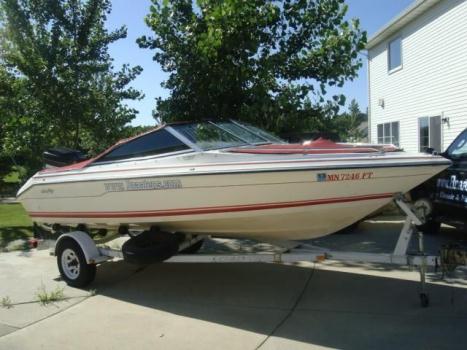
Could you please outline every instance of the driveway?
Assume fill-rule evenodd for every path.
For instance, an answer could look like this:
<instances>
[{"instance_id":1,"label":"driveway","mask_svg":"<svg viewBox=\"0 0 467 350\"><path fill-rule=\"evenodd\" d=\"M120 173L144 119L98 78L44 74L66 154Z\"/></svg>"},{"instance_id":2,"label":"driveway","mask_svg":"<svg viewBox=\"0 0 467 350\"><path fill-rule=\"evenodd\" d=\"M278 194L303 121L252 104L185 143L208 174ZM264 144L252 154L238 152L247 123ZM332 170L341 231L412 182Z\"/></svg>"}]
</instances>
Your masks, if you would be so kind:
<instances>
[{"instance_id":1,"label":"driveway","mask_svg":"<svg viewBox=\"0 0 467 350\"><path fill-rule=\"evenodd\" d=\"M96 281L89 290L73 289L59 281L54 258L47 256L47 251L36 251L29 254L11 253L0 254L0 297L9 296L13 303L33 301L38 288L42 285L49 291L59 287L69 299L44 306L37 303L18 304L9 309L0 309L0 349L158 349L301 349L328 348L365 349L464 348L467 341L467 273L461 269L447 280L439 280L439 274L431 274L429 288L431 306L425 309L418 304L418 272L396 266L352 263L347 264L327 262L322 264L302 263L294 265L256 264L162 264L141 268L118 261L105 264L99 267ZM329 236L314 243L338 249L389 251L395 242L401 222L370 221L363 224L357 233ZM464 235L446 228L442 236L426 238L429 249L436 249L440 242L449 240L464 241Z\"/></svg>"}]
</instances>

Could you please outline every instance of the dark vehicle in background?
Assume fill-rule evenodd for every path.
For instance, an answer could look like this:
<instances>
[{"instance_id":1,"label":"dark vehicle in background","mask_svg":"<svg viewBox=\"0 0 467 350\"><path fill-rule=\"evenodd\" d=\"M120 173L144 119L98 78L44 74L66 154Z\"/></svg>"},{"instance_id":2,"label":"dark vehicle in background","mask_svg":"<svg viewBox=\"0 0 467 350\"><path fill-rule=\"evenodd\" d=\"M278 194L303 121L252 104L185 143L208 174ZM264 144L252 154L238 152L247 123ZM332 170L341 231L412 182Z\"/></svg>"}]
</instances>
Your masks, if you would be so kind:
<instances>
[{"instance_id":1,"label":"dark vehicle in background","mask_svg":"<svg viewBox=\"0 0 467 350\"><path fill-rule=\"evenodd\" d=\"M452 161L452 165L447 169L431 179L415 188L410 193L418 212L425 217L425 224L418 228L425 233L438 233L441 223L444 223L465 230L467 227L467 128L457 136L457 137L442 155Z\"/></svg>"}]
</instances>

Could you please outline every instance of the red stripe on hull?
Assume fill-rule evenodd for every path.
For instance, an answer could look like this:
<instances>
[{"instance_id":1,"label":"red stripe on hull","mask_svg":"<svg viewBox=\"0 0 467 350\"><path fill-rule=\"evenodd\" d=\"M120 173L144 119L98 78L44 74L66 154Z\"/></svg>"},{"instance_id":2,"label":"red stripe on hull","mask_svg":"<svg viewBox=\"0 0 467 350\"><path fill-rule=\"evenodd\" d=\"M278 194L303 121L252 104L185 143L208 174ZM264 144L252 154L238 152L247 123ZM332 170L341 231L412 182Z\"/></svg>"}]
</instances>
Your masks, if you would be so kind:
<instances>
[{"instance_id":1,"label":"red stripe on hull","mask_svg":"<svg viewBox=\"0 0 467 350\"><path fill-rule=\"evenodd\" d=\"M165 210L145 211L130 211L108 212L29 212L30 217L70 218L121 218L144 217L174 216L221 213L259 210L289 208L307 206L330 204L389 198L395 193L384 193L369 195L312 200L289 202L267 203L230 206L187 208Z\"/></svg>"}]
</instances>

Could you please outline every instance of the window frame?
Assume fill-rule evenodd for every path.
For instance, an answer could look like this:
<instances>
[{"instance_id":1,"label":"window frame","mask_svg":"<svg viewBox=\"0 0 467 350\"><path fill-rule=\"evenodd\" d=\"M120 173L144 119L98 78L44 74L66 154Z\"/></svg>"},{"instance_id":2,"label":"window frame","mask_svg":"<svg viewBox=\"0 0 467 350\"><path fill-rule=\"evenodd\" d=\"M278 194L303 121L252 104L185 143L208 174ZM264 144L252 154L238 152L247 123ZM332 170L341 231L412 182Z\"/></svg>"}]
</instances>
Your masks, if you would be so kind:
<instances>
[{"instance_id":1,"label":"window frame","mask_svg":"<svg viewBox=\"0 0 467 350\"><path fill-rule=\"evenodd\" d=\"M426 151L426 149L430 148L430 123L430 117L426 116L422 117L419 117L418 120L418 151L422 153ZM425 119L427 123L426 127L428 128L427 142L427 146L425 150L422 150L422 146L421 137L422 139L421 131L421 127L422 121L425 121Z\"/></svg>"},{"instance_id":2,"label":"window frame","mask_svg":"<svg viewBox=\"0 0 467 350\"><path fill-rule=\"evenodd\" d=\"M380 123L376 125L377 139L377 144L392 144L398 147L400 147L400 121L391 121L393 122L388 122ZM398 137L397 142L386 142L386 138L389 137L391 141L393 141L393 136L394 138L393 132L395 123L396 125L397 123L397 135ZM385 134L385 131L388 127L389 132L389 136ZM382 132L382 136L380 137L379 131L381 130ZM379 141L381 140L382 142Z\"/></svg>"},{"instance_id":3,"label":"window frame","mask_svg":"<svg viewBox=\"0 0 467 350\"><path fill-rule=\"evenodd\" d=\"M418 151L422 153L426 151L429 147L434 149L432 142L432 124L431 122L432 118L441 118L441 116L439 115L431 115L433 116L428 116L418 117ZM420 130L421 122L424 118L427 122L428 132L428 145L426 149L424 150L422 150L421 143L421 135ZM440 130L440 148L439 152L441 153L443 148L443 130L442 123L441 121Z\"/></svg>"},{"instance_id":4,"label":"window frame","mask_svg":"<svg viewBox=\"0 0 467 350\"><path fill-rule=\"evenodd\" d=\"M402 36L398 35L389 40L387 44L387 66L388 74L391 74L396 72L402 69L403 67L403 53L402 40ZM399 40L400 46L400 63L398 66L391 68L391 43L396 42L394 41Z\"/></svg>"}]
</instances>

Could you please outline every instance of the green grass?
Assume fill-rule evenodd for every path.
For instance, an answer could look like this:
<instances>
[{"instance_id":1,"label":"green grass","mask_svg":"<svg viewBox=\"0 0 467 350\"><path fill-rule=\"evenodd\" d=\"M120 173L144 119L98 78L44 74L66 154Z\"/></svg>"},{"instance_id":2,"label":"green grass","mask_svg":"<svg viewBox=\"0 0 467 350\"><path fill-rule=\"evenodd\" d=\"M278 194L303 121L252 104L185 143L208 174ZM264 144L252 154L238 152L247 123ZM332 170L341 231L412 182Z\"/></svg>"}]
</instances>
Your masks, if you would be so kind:
<instances>
[{"instance_id":1,"label":"green grass","mask_svg":"<svg viewBox=\"0 0 467 350\"><path fill-rule=\"evenodd\" d=\"M55 290L48 292L43 284L38 289L36 293L36 298L38 302L42 305L46 305L52 303L66 299L66 297L64 293L64 287L56 287Z\"/></svg>"},{"instance_id":2,"label":"green grass","mask_svg":"<svg viewBox=\"0 0 467 350\"><path fill-rule=\"evenodd\" d=\"M6 247L7 243L17 239L27 239L32 237L32 222L23 208L21 204L13 203L15 204L0 204L0 248Z\"/></svg>"}]
</instances>

